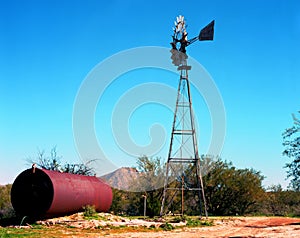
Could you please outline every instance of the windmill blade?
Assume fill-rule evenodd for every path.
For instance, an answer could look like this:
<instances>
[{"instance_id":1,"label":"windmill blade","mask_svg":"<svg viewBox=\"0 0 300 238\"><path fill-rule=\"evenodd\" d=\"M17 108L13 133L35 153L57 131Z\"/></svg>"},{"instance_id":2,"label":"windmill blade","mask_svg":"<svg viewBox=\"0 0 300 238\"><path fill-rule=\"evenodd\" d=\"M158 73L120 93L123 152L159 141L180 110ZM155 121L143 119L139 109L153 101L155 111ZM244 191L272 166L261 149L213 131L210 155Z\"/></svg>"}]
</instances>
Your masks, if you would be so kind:
<instances>
[{"instance_id":1,"label":"windmill blade","mask_svg":"<svg viewBox=\"0 0 300 238\"><path fill-rule=\"evenodd\" d=\"M178 24L178 31L180 32L182 29L182 24Z\"/></svg>"},{"instance_id":2,"label":"windmill blade","mask_svg":"<svg viewBox=\"0 0 300 238\"><path fill-rule=\"evenodd\" d=\"M292 112L292 117L294 121L294 124L296 124L300 125L300 119L296 118L295 114L293 113Z\"/></svg>"}]
</instances>

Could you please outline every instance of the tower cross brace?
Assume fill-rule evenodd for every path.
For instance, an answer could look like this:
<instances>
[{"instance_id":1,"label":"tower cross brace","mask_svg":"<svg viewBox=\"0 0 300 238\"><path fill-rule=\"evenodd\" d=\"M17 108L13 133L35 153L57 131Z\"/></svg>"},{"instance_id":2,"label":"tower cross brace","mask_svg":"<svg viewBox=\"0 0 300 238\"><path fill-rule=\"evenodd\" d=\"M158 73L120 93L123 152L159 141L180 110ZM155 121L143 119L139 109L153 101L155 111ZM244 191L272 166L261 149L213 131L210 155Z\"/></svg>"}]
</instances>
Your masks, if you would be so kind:
<instances>
[{"instance_id":1,"label":"tower cross brace","mask_svg":"<svg viewBox=\"0 0 300 238\"><path fill-rule=\"evenodd\" d=\"M202 217L202 203L203 201L205 215L207 218L207 208L202 178L201 174L200 161L198 150L194 118L192 107L192 100L188 75L188 71L191 70L191 66L187 66L186 58L178 68L180 71L180 78L178 87L176 105L173 122L170 145L166 167L166 175L164 185L163 195L160 214L162 216L168 211L178 193L181 192L181 215L184 215L184 191L190 191L197 192L199 203L199 212ZM193 174L194 170L194 180L190 180Z\"/></svg>"}]
</instances>

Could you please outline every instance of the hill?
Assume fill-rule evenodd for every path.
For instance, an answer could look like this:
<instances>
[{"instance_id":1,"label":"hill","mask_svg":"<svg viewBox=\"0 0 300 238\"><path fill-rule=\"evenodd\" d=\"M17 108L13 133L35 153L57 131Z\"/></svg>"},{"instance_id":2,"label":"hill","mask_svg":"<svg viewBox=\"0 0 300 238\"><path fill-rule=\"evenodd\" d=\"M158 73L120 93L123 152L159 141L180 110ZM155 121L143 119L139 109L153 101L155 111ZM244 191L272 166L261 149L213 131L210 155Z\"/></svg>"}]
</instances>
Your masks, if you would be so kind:
<instances>
[{"instance_id":1,"label":"hill","mask_svg":"<svg viewBox=\"0 0 300 238\"><path fill-rule=\"evenodd\" d=\"M110 185L112 187L122 190L128 190L130 185L133 181L137 179L140 173L139 173L137 169L128 167L122 167L108 174L101 176L100 178Z\"/></svg>"}]
</instances>

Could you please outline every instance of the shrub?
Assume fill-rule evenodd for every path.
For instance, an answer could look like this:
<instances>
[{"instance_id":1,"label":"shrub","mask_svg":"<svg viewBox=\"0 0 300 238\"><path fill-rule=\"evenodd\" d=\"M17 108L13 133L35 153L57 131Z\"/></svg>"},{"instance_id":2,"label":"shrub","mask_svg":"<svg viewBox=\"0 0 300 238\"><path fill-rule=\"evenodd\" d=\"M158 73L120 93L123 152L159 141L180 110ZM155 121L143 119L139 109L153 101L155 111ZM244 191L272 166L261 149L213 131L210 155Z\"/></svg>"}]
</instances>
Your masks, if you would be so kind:
<instances>
[{"instance_id":1,"label":"shrub","mask_svg":"<svg viewBox=\"0 0 300 238\"><path fill-rule=\"evenodd\" d=\"M173 230L174 228L170 223L166 222L166 223L161 224L159 227L164 230L167 231Z\"/></svg>"},{"instance_id":2,"label":"shrub","mask_svg":"<svg viewBox=\"0 0 300 238\"><path fill-rule=\"evenodd\" d=\"M84 218L90 219L91 218L98 218L98 213L97 213L94 205L87 205L83 207L84 211L83 214Z\"/></svg>"},{"instance_id":3,"label":"shrub","mask_svg":"<svg viewBox=\"0 0 300 238\"><path fill-rule=\"evenodd\" d=\"M211 226L212 224L212 222L210 221L202 221L199 219L189 219L191 218L187 219L187 221L186 226L191 227L206 226Z\"/></svg>"}]
</instances>

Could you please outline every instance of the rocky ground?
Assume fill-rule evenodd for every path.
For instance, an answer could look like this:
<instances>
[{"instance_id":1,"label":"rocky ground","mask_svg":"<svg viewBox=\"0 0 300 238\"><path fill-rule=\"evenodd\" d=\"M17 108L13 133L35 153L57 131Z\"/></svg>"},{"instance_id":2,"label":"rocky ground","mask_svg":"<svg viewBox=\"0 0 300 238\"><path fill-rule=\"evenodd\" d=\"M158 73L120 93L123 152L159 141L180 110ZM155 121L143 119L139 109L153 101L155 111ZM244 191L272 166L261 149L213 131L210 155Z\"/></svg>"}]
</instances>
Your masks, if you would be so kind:
<instances>
[{"instance_id":1,"label":"rocky ground","mask_svg":"<svg viewBox=\"0 0 300 238\"><path fill-rule=\"evenodd\" d=\"M30 237L122 237L129 237L133 238L146 237L154 238L163 237L182 237L186 238L193 237L268 237L300 237L300 218L274 217L210 217L207 219L202 219L201 222L205 224L213 224L209 226L191 227L187 226L186 222L182 222L173 223L174 219L172 216L164 219L158 218L154 220L136 219L116 216L106 213L100 213L95 217L85 218L81 212L73 215L39 221L34 225L17 226L8 228L6 230L2 229L2 234L19 234ZM160 227L167 223L172 224L172 230L166 231Z\"/></svg>"},{"instance_id":2,"label":"rocky ground","mask_svg":"<svg viewBox=\"0 0 300 238\"><path fill-rule=\"evenodd\" d=\"M300 218L274 217L232 217L216 218L212 217L207 220L212 221L213 225L193 228L186 227L184 222L172 223L172 226L176 227L176 229L169 231L156 231L155 229L150 231L128 231L127 229L114 231L114 229L101 230L97 230L88 234L82 234L82 237L86 236L91 237L100 237L105 235L105 237L156 237L210 237L300 237ZM100 227L158 227L167 221L160 219L162 220L151 221L139 219L132 219L116 216L110 214L100 213L98 219L85 220L81 212L71 216L40 221L39 223L47 226L51 226L59 224L82 229L96 229Z\"/></svg>"}]
</instances>

